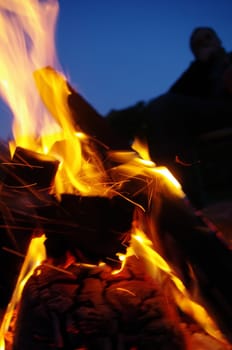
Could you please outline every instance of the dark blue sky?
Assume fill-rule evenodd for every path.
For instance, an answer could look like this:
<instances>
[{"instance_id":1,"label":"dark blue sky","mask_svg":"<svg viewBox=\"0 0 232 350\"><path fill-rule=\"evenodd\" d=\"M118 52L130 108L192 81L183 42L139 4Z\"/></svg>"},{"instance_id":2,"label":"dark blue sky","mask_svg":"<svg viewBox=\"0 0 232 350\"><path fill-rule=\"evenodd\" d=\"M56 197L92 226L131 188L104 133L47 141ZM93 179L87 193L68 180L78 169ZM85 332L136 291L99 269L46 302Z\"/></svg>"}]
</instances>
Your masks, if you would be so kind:
<instances>
[{"instance_id":1,"label":"dark blue sky","mask_svg":"<svg viewBox=\"0 0 232 350\"><path fill-rule=\"evenodd\" d=\"M193 28L200 25L212 26L217 31L223 42L224 46L227 50L232 50L232 0L215 1L209 0L172 0L164 0L160 1L152 0L59 0L60 8L56 33L57 47L59 60L73 87L80 91L83 96L103 115L107 114L111 109L118 109L125 108L141 100L147 101L164 92L188 65L192 59L188 44L189 36ZM11 121L4 108L1 107L0 111L3 115L0 136L4 137L8 135Z\"/></svg>"},{"instance_id":2,"label":"dark blue sky","mask_svg":"<svg viewBox=\"0 0 232 350\"><path fill-rule=\"evenodd\" d=\"M60 15L58 22L57 41L60 59L64 69L69 74L71 81L97 109L100 113L105 114L112 108L123 108L141 100L148 100L165 91L178 76L188 65L192 57L188 44L189 36L193 28L200 25L213 26L221 37L226 48L232 51L232 0L217 1L207 0L164 0L160 1L154 0L113 0L109 1L103 0L60 0Z\"/></svg>"}]
</instances>

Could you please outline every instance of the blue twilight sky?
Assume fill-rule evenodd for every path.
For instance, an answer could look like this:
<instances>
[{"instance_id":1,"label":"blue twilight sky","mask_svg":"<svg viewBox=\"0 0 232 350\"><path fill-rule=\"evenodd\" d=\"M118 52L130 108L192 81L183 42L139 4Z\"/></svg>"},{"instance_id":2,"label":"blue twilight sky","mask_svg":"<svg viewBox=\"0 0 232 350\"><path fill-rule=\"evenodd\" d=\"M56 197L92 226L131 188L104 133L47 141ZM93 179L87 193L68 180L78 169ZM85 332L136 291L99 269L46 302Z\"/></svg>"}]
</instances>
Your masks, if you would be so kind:
<instances>
[{"instance_id":1,"label":"blue twilight sky","mask_svg":"<svg viewBox=\"0 0 232 350\"><path fill-rule=\"evenodd\" d=\"M188 46L189 36L193 28L200 25L212 26L218 33L221 38L226 49L232 51L232 0L161 0L59 0L60 7L56 35L57 48L59 60L64 71L70 78L71 85L79 91L102 115L106 115L111 109L123 109L141 100L147 101L164 92L189 64L193 57ZM1 121L0 137L6 138L9 134L11 127L11 119L5 107L0 107Z\"/></svg>"}]
</instances>

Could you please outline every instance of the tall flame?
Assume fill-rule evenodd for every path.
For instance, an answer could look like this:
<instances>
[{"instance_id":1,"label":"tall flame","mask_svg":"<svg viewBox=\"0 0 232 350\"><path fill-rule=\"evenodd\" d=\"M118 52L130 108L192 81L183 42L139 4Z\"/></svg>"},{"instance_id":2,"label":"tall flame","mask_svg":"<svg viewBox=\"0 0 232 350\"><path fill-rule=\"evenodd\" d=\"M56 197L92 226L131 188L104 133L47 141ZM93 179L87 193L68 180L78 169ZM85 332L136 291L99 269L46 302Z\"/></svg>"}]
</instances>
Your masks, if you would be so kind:
<instances>
[{"instance_id":1,"label":"tall flame","mask_svg":"<svg viewBox=\"0 0 232 350\"><path fill-rule=\"evenodd\" d=\"M14 116L13 127L13 134L17 145L23 147L32 149L36 147L36 141L39 135L46 130L48 133L50 126L54 130L55 124L43 106L33 81L33 72L37 69L46 65L50 65L58 67L58 62L56 56L55 42L54 38L55 34L55 28L58 12L58 5L57 1L51 0L44 2L37 0L27 1L7 0L9 1L0 0L0 45L1 49L0 72L0 93L11 109Z\"/></svg>"},{"instance_id":2,"label":"tall flame","mask_svg":"<svg viewBox=\"0 0 232 350\"><path fill-rule=\"evenodd\" d=\"M45 1L37 0L24 1L12 0L6 1L0 0L0 46L1 50L0 71L0 94L11 109L13 116L13 131L14 140L9 143L12 155L17 146L37 152L54 156L61 163L55 181L55 194L77 192L83 194L94 194L90 183L100 184L104 182L104 171L97 158L93 161L93 153L87 146L87 137L81 133L77 134L70 117L70 112L67 105L67 98L70 92L66 84L66 80L57 58L55 43L55 31L59 8L57 0L49 0ZM52 101L48 101L44 104L38 91L38 86L44 97L46 95L46 84L42 83L47 79L54 92L54 97ZM95 186L95 195L104 193L104 186ZM55 76L50 69L40 70L45 67L52 67L61 73ZM82 153L83 143L85 147L86 159ZM76 152L69 152L72 148ZM92 158L92 163L88 161Z\"/></svg>"}]
</instances>

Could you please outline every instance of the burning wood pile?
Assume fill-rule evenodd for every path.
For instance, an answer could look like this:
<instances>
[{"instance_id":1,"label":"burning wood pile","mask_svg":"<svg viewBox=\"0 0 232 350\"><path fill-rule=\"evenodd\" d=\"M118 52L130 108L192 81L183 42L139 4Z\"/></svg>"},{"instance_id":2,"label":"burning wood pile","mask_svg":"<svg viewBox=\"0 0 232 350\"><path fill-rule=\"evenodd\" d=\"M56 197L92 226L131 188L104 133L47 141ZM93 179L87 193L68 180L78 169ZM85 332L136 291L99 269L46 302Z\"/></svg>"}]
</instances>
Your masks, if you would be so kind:
<instances>
[{"instance_id":1,"label":"burning wood pile","mask_svg":"<svg viewBox=\"0 0 232 350\"><path fill-rule=\"evenodd\" d=\"M55 69L44 65L44 59L28 70L34 78L36 105L40 102L45 106L42 119L35 128L31 119L26 130L21 108L15 108L14 139L10 144L9 154L2 156L0 167L1 195L1 248L4 253L0 268L10 282L7 287L12 294L2 320L0 335L0 349L13 350L35 349L124 350L218 350L231 349L232 335L231 323L232 315L231 285L228 281L232 268L232 259L230 247L193 209L175 179L166 168L159 167L141 156L142 152L131 149L111 130L104 120L72 87L64 76ZM39 2L35 0L30 2L32 13L38 15L38 22L47 17L51 24L51 11L57 12L57 1ZM1 11L15 22L21 23L24 5L18 5L16 1L10 1L8 5L0 5ZM22 25L23 36L33 53L33 36ZM11 88L0 90L9 102L12 93ZM44 135L44 125L48 119L47 128ZM8 80L4 86L10 86Z\"/></svg>"},{"instance_id":2,"label":"burning wood pile","mask_svg":"<svg viewBox=\"0 0 232 350\"><path fill-rule=\"evenodd\" d=\"M23 283L31 263L27 259L39 254L38 248L32 253L26 253L31 240L41 239L41 231L46 233L45 245L47 257L35 270L26 283L19 301L16 289L6 315L11 314L11 323L5 335L7 349L114 349L150 349L155 347L159 349L229 349L230 331L230 289L226 290L227 280L217 269L231 269L229 248L195 215L180 195L181 191L174 189L162 174L156 173L152 185L146 184L144 191L145 174L128 179L121 194L127 193L127 199L121 196L108 197L63 194L59 200L47 191L48 183L44 181L44 172L54 175L55 171L47 171L52 163L57 170L57 164L34 153L21 149L16 149L15 156L9 163L3 165L4 172L8 172L2 184L1 194L5 204L11 215L4 217L8 238L13 237L20 246L16 249L26 255L25 262L20 264L21 270L18 288ZM201 294L209 304L216 322L207 313L194 299L194 289L198 283ZM155 185L157 188L149 205L146 199L152 195L147 190ZM36 172L37 184L32 186L35 182L33 174L35 164L40 163L40 172ZM17 169L19 165L19 157L31 166ZM118 252L125 255L125 264L121 267L122 262L117 257ZM149 226L151 217L154 222L153 233ZM21 186L16 182L22 180L25 185ZM141 227L149 236L142 235ZM15 253L13 249L7 249L8 253ZM51 182L51 175L45 179ZM156 251L162 252L163 259ZM19 268L14 265L15 273ZM8 242L8 248L13 245ZM207 250L211 250L206 257Z\"/></svg>"}]
</instances>

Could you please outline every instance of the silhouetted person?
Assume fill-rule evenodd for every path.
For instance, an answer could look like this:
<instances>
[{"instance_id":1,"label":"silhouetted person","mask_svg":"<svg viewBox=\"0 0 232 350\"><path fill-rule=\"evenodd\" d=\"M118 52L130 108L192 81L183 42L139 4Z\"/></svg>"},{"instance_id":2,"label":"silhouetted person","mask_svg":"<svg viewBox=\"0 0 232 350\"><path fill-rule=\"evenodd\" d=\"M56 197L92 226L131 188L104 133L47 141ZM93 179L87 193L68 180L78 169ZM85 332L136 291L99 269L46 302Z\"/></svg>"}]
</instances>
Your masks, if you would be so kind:
<instances>
[{"instance_id":1,"label":"silhouetted person","mask_svg":"<svg viewBox=\"0 0 232 350\"><path fill-rule=\"evenodd\" d=\"M194 29L190 37L190 46L194 59L180 77L169 89L166 93L149 101L147 104L140 103L140 109L136 108L135 118L133 122L133 114L127 118L126 109L123 111L124 115L124 120L115 114L110 113L107 118L110 124L118 130L123 129L124 134L129 130L127 137L131 140L142 132L147 141L151 158L155 161L157 165L166 165L182 182L185 191L188 193L194 179L187 179L189 170L184 169L183 165L180 169L180 164L191 165L197 161L195 157L194 146L198 136L203 133L222 128L231 126L232 108L232 53L227 53L223 46L221 41L217 34L212 28L204 27L199 27ZM128 111L133 112L133 108L129 108ZM130 130L128 125L132 125Z\"/></svg>"}]
</instances>

